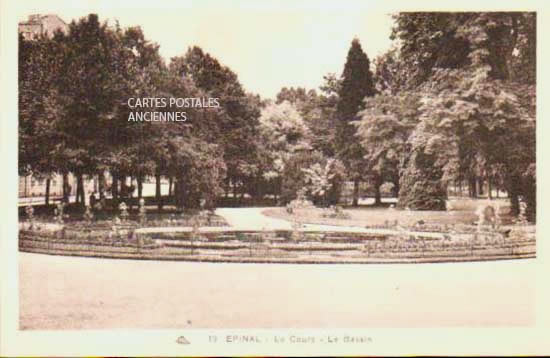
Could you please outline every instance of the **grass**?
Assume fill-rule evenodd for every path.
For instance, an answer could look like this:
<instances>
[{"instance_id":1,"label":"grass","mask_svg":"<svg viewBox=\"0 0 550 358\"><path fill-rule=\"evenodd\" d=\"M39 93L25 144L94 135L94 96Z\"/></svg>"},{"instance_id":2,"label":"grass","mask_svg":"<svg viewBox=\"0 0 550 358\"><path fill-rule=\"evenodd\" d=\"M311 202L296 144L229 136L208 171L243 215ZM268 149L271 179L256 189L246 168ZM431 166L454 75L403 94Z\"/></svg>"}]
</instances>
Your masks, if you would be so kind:
<instances>
[{"instance_id":1,"label":"grass","mask_svg":"<svg viewBox=\"0 0 550 358\"><path fill-rule=\"evenodd\" d=\"M343 209L350 217L346 219L322 217L327 209L317 208L294 209L294 214L288 214L285 208L274 208L263 211L264 215L276 218L292 221L296 220L301 223L306 224L313 224L362 227L369 226L380 226L397 221L399 225L408 226L414 226L417 222L422 221L426 224L437 224L441 225L450 224L474 224L478 219L476 211L479 206L486 203L490 203L500 206L501 219L504 225L511 224L512 222L508 200L504 199L495 199L490 201L485 199L453 198L449 200L450 210L446 211L413 211L396 209L388 207L364 206L355 208L351 207Z\"/></svg>"}]
</instances>

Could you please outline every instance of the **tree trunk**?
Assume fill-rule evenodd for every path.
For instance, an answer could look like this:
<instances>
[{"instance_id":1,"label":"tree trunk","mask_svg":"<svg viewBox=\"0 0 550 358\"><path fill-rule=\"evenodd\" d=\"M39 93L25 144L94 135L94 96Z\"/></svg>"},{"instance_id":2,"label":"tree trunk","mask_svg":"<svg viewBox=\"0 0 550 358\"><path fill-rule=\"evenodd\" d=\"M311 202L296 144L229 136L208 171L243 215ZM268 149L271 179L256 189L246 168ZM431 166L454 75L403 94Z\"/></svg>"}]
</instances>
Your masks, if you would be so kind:
<instances>
[{"instance_id":1,"label":"tree trunk","mask_svg":"<svg viewBox=\"0 0 550 358\"><path fill-rule=\"evenodd\" d=\"M239 191L239 206L243 205L242 204L242 201L244 198L245 193L244 186L241 186Z\"/></svg>"},{"instance_id":2,"label":"tree trunk","mask_svg":"<svg viewBox=\"0 0 550 358\"><path fill-rule=\"evenodd\" d=\"M354 179L354 181L353 186L354 184L353 191L353 197L352 206L356 207L358 206L359 192L359 181L358 179Z\"/></svg>"},{"instance_id":3,"label":"tree trunk","mask_svg":"<svg viewBox=\"0 0 550 358\"><path fill-rule=\"evenodd\" d=\"M99 198L100 200L105 198L105 175L103 171L101 171L98 175L98 184Z\"/></svg>"},{"instance_id":4,"label":"tree trunk","mask_svg":"<svg viewBox=\"0 0 550 358\"><path fill-rule=\"evenodd\" d=\"M81 183L81 200L83 205L87 204L86 203L86 189L83 182L83 177L82 175L80 179Z\"/></svg>"},{"instance_id":5,"label":"tree trunk","mask_svg":"<svg viewBox=\"0 0 550 358\"><path fill-rule=\"evenodd\" d=\"M173 178L171 177L169 177L169 185L168 196L172 196L173 192Z\"/></svg>"},{"instance_id":6,"label":"tree trunk","mask_svg":"<svg viewBox=\"0 0 550 358\"><path fill-rule=\"evenodd\" d=\"M128 195L128 189L126 184L127 182L127 177L126 175L123 175L119 176L119 181L120 185L119 192L119 197L121 200L125 199Z\"/></svg>"},{"instance_id":7,"label":"tree trunk","mask_svg":"<svg viewBox=\"0 0 550 358\"><path fill-rule=\"evenodd\" d=\"M130 183L128 188L127 193L128 198L132 198L133 196L133 192L135 191L131 190L131 192L129 187L133 186L134 179L133 176L130 176ZM124 183L126 183L126 180L124 180Z\"/></svg>"},{"instance_id":8,"label":"tree trunk","mask_svg":"<svg viewBox=\"0 0 550 358\"><path fill-rule=\"evenodd\" d=\"M178 192L179 192L179 182L178 178L175 178L173 182L173 189L174 201L176 208L179 208L180 206L180 200Z\"/></svg>"},{"instance_id":9,"label":"tree trunk","mask_svg":"<svg viewBox=\"0 0 550 358\"><path fill-rule=\"evenodd\" d=\"M133 209L132 200L129 199L133 198L133 194L134 190L130 190L133 185L134 181L133 176L130 176L130 181L129 186L126 187L126 192L127 198L126 203L130 211ZM126 186L127 179L126 181L126 177L125 176L123 181L125 184Z\"/></svg>"},{"instance_id":10,"label":"tree trunk","mask_svg":"<svg viewBox=\"0 0 550 358\"><path fill-rule=\"evenodd\" d=\"M399 181L397 180L395 181L394 182L394 186L392 190L392 195L396 198L398 198L399 194Z\"/></svg>"},{"instance_id":11,"label":"tree trunk","mask_svg":"<svg viewBox=\"0 0 550 358\"><path fill-rule=\"evenodd\" d=\"M277 204L278 203L285 204L282 199L282 192L283 184L282 179L280 176L276 178L276 191L275 196Z\"/></svg>"},{"instance_id":12,"label":"tree trunk","mask_svg":"<svg viewBox=\"0 0 550 358\"><path fill-rule=\"evenodd\" d=\"M138 195L138 199L140 199L142 198L143 186L143 176L139 175L137 178L137 183Z\"/></svg>"},{"instance_id":13,"label":"tree trunk","mask_svg":"<svg viewBox=\"0 0 550 358\"><path fill-rule=\"evenodd\" d=\"M112 198L113 208L116 209L118 205L119 194L118 187L118 181L119 183L118 177L118 173L113 173L112 176L112 181L111 188Z\"/></svg>"},{"instance_id":14,"label":"tree trunk","mask_svg":"<svg viewBox=\"0 0 550 358\"><path fill-rule=\"evenodd\" d=\"M50 178L47 178L46 181L45 199L45 204L48 205L49 205L50 191Z\"/></svg>"},{"instance_id":15,"label":"tree trunk","mask_svg":"<svg viewBox=\"0 0 550 358\"><path fill-rule=\"evenodd\" d=\"M471 198L476 198L477 196L477 187L476 185L477 181L475 176L471 176L469 180L469 194Z\"/></svg>"},{"instance_id":16,"label":"tree trunk","mask_svg":"<svg viewBox=\"0 0 550 358\"><path fill-rule=\"evenodd\" d=\"M257 177L255 181L256 191L256 198L255 202L258 204L260 204L264 196L264 186L263 188L261 177Z\"/></svg>"},{"instance_id":17,"label":"tree trunk","mask_svg":"<svg viewBox=\"0 0 550 358\"><path fill-rule=\"evenodd\" d=\"M492 187L491 180L489 177L487 181L488 191L488 196L489 200L492 200Z\"/></svg>"},{"instance_id":18,"label":"tree trunk","mask_svg":"<svg viewBox=\"0 0 550 358\"><path fill-rule=\"evenodd\" d=\"M224 181L224 195L226 199L229 197L230 187L230 183L229 178L226 178Z\"/></svg>"},{"instance_id":19,"label":"tree trunk","mask_svg":"<svg viewBox=\"0 0 550 358\"><path fill-rule=\"evenodd\" d=\"M175 204L177 209L181 209L184 208L183 187L183 179L180 177L176 177L174 181L174 190Z\"/></svg>"},{"instance_id":20,"label":"tree trunk","mask_svg":"<svg viewBox=\"0 0 550 358\"><path fill-rule=\"evenodd\" d=\"M76 175L76 188L75 203L79 204L80 202L80 184L79 175Z\"/></svg>"},{"instance_id":21,"label":"tree trunk","mask_svg":"<svg viewBox=\"0 0 550 358\"><path fill-rule=\"evenodd\" d=\"M64 203L69 203L69 197L70 193L69 192L68 173L66 172L64 172L62 176L63 198L64 199L62 199Z\"/></svg>"},{"instance_id":22,"label":"tree trunk","mask_svg":"<svg viewBox=\"0 0 550 358\"><path fill-rule=\"evenodd\" d=\"M519 205L519 196L516 190L515 189L511 189L509 192L509 196L511 207L511 214L514 216L518 216L520 212Z\"/></svg>"},{"instance_id":23,"label":"tree trunk","mask_svg":"<svg viewBox=\"0 0 550 358\"><path fill-rule=\"evenodd\" d=\"M83 182L83 175L78 173L77 178L77 185L76 198L76 202L81 204L81 206L85 206L85 192Z\"/></svg>"},{"instance_id":24,"label":"tree trunk","mask_svg":"<svg viewBox=\"0 0 550 358\"><path fill-rule=\"evenodd\" d=\"M161 190L161 178L160 174L156 174L155 177L155 196L157 203L158 210L161 211L163 207L162 197Z\"/></svg>"},{"instance_id":25,"label":"tree trunk","mask_svg":"<svg viewBox=\"0 0 550 358\"><path fill-rule=\"evenodd\" d=\"M375 201L374 205L376 206L380 206L382 204L381 197L380 186L376 186L375 189Z\"/></svg>"},{"instance_id":26,"label":"tree trunk","mask_svg":"<svg viewBox=\"0 0 550 358\"><path fill-rule=\"evenodd\" d=\"M380 188L382 184L382 180L380 178L376 178L375 183L375 206L377 206L381 205L381 193Z\"/></svg>"},{"instance_id":27,"label":"tree trunk","mask_svg":"<svg viewBox=\"0 0 550 358\"><path fill-rule=\"evenodd\" d=\"M484 182L483 178L479 177L478 177L477 181L478 187L478 194L479 196L483 196L484 194L484 190L483 185L484 187Z\"/></svg>"}]
</instances>

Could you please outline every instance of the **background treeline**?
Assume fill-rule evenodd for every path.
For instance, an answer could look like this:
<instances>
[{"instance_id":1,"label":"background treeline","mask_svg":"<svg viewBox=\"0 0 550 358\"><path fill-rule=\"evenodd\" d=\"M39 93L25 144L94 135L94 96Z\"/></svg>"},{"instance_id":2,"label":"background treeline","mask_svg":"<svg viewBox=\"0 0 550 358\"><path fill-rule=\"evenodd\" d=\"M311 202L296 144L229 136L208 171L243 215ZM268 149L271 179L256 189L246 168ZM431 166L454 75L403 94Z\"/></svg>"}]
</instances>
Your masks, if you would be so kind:
<instances>
[{"instance_id":1,"label":"background treeline","mask_svg":"<svg viewBox=\"0 0 550 358\"><path fill-rule=\"evenodd\" d=\"M108 184L102 179L108 171L116 184L131 176L137 183L139 197L144 177L157 177L157 201L161 207L160 178L169 178L174 184L173 194L177 207L197 207L201 201L209 208L224 197L249 203L268 197L285 204L302 193L321 206L341 202L350 182L350 201L356 205L365 185L379 204L383 191L399 195L399 206L414 209L444 209L448 186L469 188L471 197L479 194L480 187L507 191L515 214L519 213L519 199L526 201L528 218L534 221L536 202L535 126L536 28L535 13L402 13L394 16L393 48L371 63L357 39L352 41L342 75L327 74L320 89L282 88L275 100L264 100L243 90L235 73L196 46L189 49L183 56L172 58L167 65L158 53L158 46L147 41L139 28L108 27L93 14L70 24L68 32L19 42L19 151L20 173L47 177L54 173L77 176L77 201L84 203L83 177L98 176L101 194L109 188L116 203L123 186ZM128 122L128 97L220 97L220 108L186 109L189 123Z\"/></svg>"}]
</instances>

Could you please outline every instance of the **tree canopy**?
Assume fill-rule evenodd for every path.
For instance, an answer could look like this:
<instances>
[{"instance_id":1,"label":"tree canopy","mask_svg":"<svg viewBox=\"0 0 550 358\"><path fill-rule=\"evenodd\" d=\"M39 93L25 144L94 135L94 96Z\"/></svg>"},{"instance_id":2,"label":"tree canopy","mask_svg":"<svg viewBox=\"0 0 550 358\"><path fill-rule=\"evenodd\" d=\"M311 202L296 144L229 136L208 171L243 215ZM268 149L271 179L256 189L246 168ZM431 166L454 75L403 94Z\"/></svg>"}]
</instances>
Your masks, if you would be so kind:
<instances>
[{"instance_id":1,"label":"tree canopy","mask_svg":"<svg viewBox=\"0 0 550 358\"><path fill-rule=\"evenodd\" d=\"M470 187L475 187L477 181L489 181L507 191L512 202L512 209L517 213L519 195L527 201L530 220L534 220L535 196L535 137L536 19L534 13L399 13L394 16L395 24L392 35L399 45L377 60L376 82L380 92L372 99L367 98L358 132L368 160L380 169L387 164L389 177L400 171L400 204L417 208L433 208L428 197L440 202L446 198L443 190L435 190L455 181L468 180ZM518 155L522 157L522 163L517 162ZM433 184L418 184L426 180ZM396 151L400 160L394 160Z\"/></svg>"},{"instance_id":2,"label":"tree canopy","mask_svg":"<svg viewBox=\"0 0 550 358\"><path fill-rule=\"evenodd\" d=\"M77 200L84 203L83 178L110 174L114 202L122 193L127 176L137 181L139 197L145 177L156 177L158 202L161 207L160 186L161 176L173 182L177 207L214 207L222 195L243 201L246 196L257 202L268 196L283 205L304 192L317 204L330 205L345 201L346 182L354 184L352 204L358 204L361 183L381 202L380 189L386 182L398 196L400 207L414 209L444 209L449 186L468 186L471 197L491 187L507 192L514 215L519 213L520 199L526 202L528 220L536 220L536 13L524 12L407 12L393 15L392 48L371 62L358 39L352 39L341 74L327 73L318 89L284 86L272 101L244 90L236 73L197 45L166 63L159 53L159 46L147 40L139 27L122 28L101 21L94 13L71 23L67 31L28 39L19 36L19 174L50 178L54 173L77 177ZM185 109L188 121L165 123L127 120L134 109L129 106L128 98L216 98L220 106ZM149 107L148 111L178 111L182 109Z\"/></svg>"}]
</instances>

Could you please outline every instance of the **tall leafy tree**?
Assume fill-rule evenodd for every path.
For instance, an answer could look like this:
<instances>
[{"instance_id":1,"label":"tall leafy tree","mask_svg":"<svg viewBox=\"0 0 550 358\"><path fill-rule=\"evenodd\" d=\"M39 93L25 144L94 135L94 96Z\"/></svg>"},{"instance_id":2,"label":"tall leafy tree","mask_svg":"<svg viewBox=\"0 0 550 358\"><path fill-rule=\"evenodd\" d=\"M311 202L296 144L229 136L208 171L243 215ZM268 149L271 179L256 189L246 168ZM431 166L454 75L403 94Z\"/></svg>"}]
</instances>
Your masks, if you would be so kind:
<instances>
[{"instance_id":1,"label":"tall leafy tree","mask_svg":"<svg viewBox=\"0 0 550 358\"><path fill-rule=\"evenodd\" d=\"M530 220L534 219L535 195L534 165L535 161L535 141L534 86L536 66L535 51L536 38L535 33L536 19L533 13L512 13L402 13L397 15L393 36L400 40L400 60L410 69L403 89L421 92L422 100L420 121L414 132L416 140L409 143L425 154L439 153L439 159L435 157L429 167L416 167L416 172L423 172L429 176L435 174L430 170L434 163L439 164L441 184L452 179L467 179L475 189L476 181L500 177L510 197L513 212L518 213L518 197L522 196L527 201ZM412 160L405 160L410 165L428 162ZM517 153L522 153L523 162L517 162ZM403 193L414 193L407 188ZM422 132L428 133L430 137L422 136ZM525 72L517 71L522 66Z\"/></svg>"},{"instance_id":2,"label":"tall leafy tree","mask_svg":"<svg viewBox=\"0 0 550 358\"><path fill-rule=\"evenodd\" d=\"M353 206L358 204L358 194L359 183L365 174L364 153L358 139L356 137L356 127L351 123L358 119L358 112L364 108L364 98L373 96L375 92L373 77L370 67L370 62L367 56L363 50L358 39L354 39L348 52L346 63L343 72L341 76L342 80L338 95L338 101L336 111L337 118L336 131L336 141L338 150L338 154L346 167L349 179L353 180L354 184L354 189Z\"/></svg>"},{"instance_id":3,"label":"tall leafy tree","mask_svg":"<svg viewBox=\"0 0 550 358\"><path fill-rule=\"evenodd\" d=\"M209 54L204 52L201 48L196 46L189 49L185 56L173 58L170 65L171 69L180 76L188 76L193 80L197 87L204 91L208 96L219 98L220 110L208 134L209 140L220 145L223 151L223 157L227 167L227 180L235 186L243 188L247 187L246 179L250 178L250 165L254 165L256 148L257 143L254 139L257 135L258 118L261 110L255 105L256 100L246 94L234 72Z\"/></svg>"},{"instance_id":4,"label":"tall leafy tree","mask_svg":"<svg viewBox=\"0 0 550 358\"><path fill-rule=\"evenodd\" d=\"M62 73L60 66L61 50L57 42L45 35L39 36L27 41L21 34L19 40L19 104L19 175L26 175L31 174L35 177L46 178L45 204L49 203L50 178L52 174L59 172L64 162L64 148L59 145L60 138L57 128L59 127L62 114L62 100L59 94L56 84Z\"/></svg>"},{"instance_id":5,"label":"tall leafy tree","mask_svg":"<svg viewBox=\"0 0 550 358\"><path fill-rule=\"evenodd\" d=\"M272 104L265 107L262 111L260 119L259 133L262 140L265 151L265 160L263 170L265 179L272 182L277 189L276 194L282 194L283 202L287 202L295 198L297 190L301 188L302 181L300 181L303 176L299 170L288 170L292 163L297 163L294 159L302 153L311 151L309 140L310 135L309 130L304 120L294 105L287 101L277 104ZM299 177L295 181L295 176Z\"/></svg>"},{"instance_id":6,"label":"tall leafy tree","mask_svg":"<svg viewBox=\"0 0 550 358\"><path fill-rule=\"evenodd\" d=\"M304 120L310 132L310 142L313 148L323 153L324 156L331 157L335 156L334 140L335 134L334 124L335 118L335 110L337 102L337 94L329 91L318 94L316 90L307 90L301 87L293 88L283 87L276 97L276 103L279 104L286 101L294 105Z\"/></svg>"},{"instance_id":7,"label":"tall leafy tree","mask_svg":"<svg viewBox=\"0 0 550 358\"><path fill-rule=\"evenodd\" d=\"M406 91L395 94L384 91L373 97L366 100L366 108L360 112L361 120L356 122L357 128L357 135L360 140L364 150L366 162L371 173L376 173L382 182L393 182L394 193L398 194L400 190L400 169L403 164L402 162L408 151L408 140L419 120L419 94ZM380 197L380 191L376 189L376 196Z\"/></svg>"},{"instance_id":8,"label":"tall leafy tree","mask_svg":"<svg viewBox=\"0 0 550 358\"><path fill-rule=\"evenodd\" d=\"M62 138L61 143L66 149L67 170L73 173L77 179L77 200L84 202L83 175L96 175L101 160L113 152L113 144L117 146L129 142L131 138L122 134L126 126L116 115L120 103L130 91L128 87L134 74L131 52L121 44L120 31L109 28L106 23L101 24L97 16L93 14L76 22L74 20L69 26L69 33L65 36L57 36L56 40L61 44L63 53L61 66L64 74L59 80L58 91L65 100L63 118L59 127Z\"/></svg>"},{"instance_id":9,"label":"tall leafy tree","mask_svg":"<svg viewBox=\"0 0 550 358\"><path fill-rule=\"evenodd\" d=\"M119 176L122 180L127 174L136 177L138 197L142 198L143 181L146 176L155 175L157 182L157 199L160 203L160 175L159 164L162 160L162 147L159 142L164 136L164 130L171 130L156 122L138 122L128 121L129 113L137 110L128 107L128 98L146 98L151 97L167 99L166 85L167 69L158 51L159 46L146 40L141 29L137 27L133 27L123 30L117 29L121 48L128 56L126 65L132 75L128 80L127 91L122 91L116 113L116 132L117 136L112 138L111 148L112 152L108 162L108 167L115 176L116 180ZM163 108L150 107L146 108L137 108L138 111L171 111L171 108ZM120 146L120 136L126 139ZM178 124L171 123L167 126L177 126ZM119 184L114 180L114 188Z\"/></svg>"}]
</instances>

